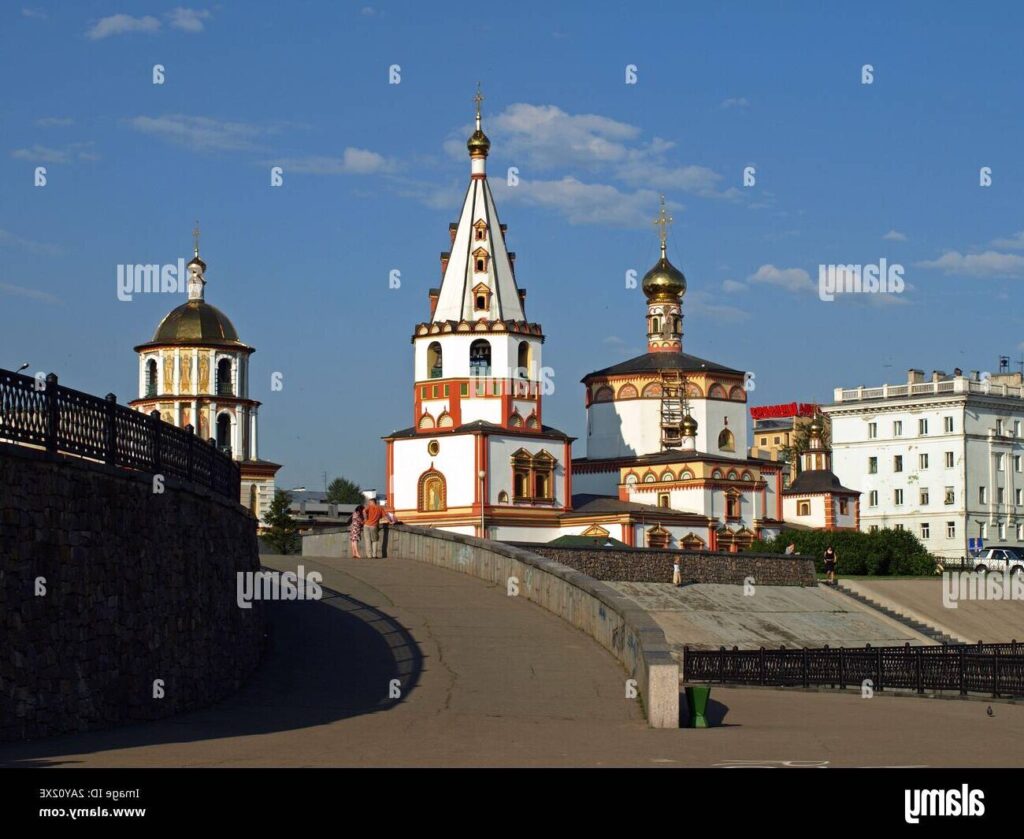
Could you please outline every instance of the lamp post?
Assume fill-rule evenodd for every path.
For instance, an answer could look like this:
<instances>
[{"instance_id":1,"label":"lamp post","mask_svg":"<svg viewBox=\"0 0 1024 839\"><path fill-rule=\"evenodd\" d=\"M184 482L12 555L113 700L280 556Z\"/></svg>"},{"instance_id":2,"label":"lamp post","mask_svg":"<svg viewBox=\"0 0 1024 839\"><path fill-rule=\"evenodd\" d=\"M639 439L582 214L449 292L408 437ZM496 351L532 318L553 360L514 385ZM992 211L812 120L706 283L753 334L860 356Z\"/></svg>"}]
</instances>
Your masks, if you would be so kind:
<instances>
[{"instance_id":1,"label":"lamp post","mask_svg":"<svg viewBox=\"0 0 1024 839\"><path fill-rule=\"evenodd\" d=\"M485 521L485 505L486 501L485 494L485 482L487 474L485 470L480 470L478 474L480 482L480 500L481 504L480 517L481 538L486 538Z\"/></svg>"},{"instance_id":2,"label":"lamp post","mask_svg":"<svg viewBox=\"0 0 1024 839\"><path fill-rule=\"evenodd\" d=\"M24 362L17 370L16 372L19 373L24 370L28 368L31 364L28 362Z\"/></svg>"}]
</instances>

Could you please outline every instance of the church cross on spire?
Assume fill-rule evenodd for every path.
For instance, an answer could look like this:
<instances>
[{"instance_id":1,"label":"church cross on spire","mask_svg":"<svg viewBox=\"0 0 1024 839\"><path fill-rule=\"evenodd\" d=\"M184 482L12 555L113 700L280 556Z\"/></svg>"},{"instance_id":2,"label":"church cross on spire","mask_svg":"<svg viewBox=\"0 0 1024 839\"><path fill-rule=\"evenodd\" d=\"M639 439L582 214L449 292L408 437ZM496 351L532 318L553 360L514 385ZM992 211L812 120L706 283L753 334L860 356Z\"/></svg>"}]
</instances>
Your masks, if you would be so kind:
<instances>
[{"instance_id":1,"label":"church cross on spire","mask_svg":"<svg viewBox=\"0 0 1024 839\"><path fill-rule=\"evenodd\" d=\"M198 220L195 221L195 226L192 232L194 240L194 256L198 258L199 256L200 229Z\"/></svg>"},{"instance_id":2,"label":"church cross on spire","mask_svg":"<svg viewBox=\"0 0 1024 839\"><path fill-rule=\"evenodd\" d=\"M484 99L481 89L481 83L478 81L477 91L474 97L474 101L476 106L476 129L481 130L481 104Z\"/></svg>"},{"instance_id":3,"label":"church cross on spire","mask_svg":"<svg viewBox=\"0 0 1024 839\"><path fill-rule=\"evenodd\" d=\"M665 197L661 194L660 199L660 208L658 216L653 222L659 229L660 245L662 258L666 258L667 231L667 227L673 223L673 219L666 211Z\"/></svg>"}]
</instances>

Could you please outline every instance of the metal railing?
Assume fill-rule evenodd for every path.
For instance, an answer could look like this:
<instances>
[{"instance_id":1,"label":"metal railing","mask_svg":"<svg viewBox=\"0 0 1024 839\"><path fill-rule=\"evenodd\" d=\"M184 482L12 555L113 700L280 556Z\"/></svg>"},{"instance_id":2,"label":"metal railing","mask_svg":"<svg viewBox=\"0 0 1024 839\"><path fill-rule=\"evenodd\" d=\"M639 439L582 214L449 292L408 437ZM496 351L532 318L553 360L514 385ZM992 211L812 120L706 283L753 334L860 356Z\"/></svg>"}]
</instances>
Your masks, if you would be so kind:
<instances>
[{"instance_id":1,"label":"metal railing","mask_svg":"<svg viewBox=\"0 0 1024 839\"><path fill-rule=\"evenodd\" d=\"M684 681L775 686L797 686L860 687L869 679L873 690L896 689L927 691L956 691L961 694L982 693L997 697L1024 697L1024 646L1014 642L994 644L925 646L844 648L776 649L740 650L736 648L713 650L684 648Z\"/></svg>"},{"instance_id":2,"label":"metal railing","mask_svg":"<svg viewBox=\"0 0 1024 839\"><path fill-rule=\"evenodd\" d=\"M191 425L182 429L162 421L158 410L147 415L118 404L114 393L102 398L60 386L56 374L49 374L43 381L0 368L0 441L27 445L148 473L168 475L194 483L236 501L240 498L240 468L229 455L218 451L215 440L202 441L195 435Z\"/></svg>"}]
</instances>

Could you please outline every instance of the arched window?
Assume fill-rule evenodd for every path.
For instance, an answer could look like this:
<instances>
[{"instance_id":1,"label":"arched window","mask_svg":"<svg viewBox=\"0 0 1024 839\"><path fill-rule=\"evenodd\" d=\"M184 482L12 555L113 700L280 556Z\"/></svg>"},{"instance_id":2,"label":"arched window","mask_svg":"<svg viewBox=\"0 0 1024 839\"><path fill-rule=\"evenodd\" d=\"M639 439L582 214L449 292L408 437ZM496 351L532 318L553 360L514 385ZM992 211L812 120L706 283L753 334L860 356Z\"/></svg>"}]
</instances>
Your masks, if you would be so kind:
<instances>
[{"instance_id":1,"label":"arched window","mask_svg":"<svg viewBox=\"0 0 1024 839\"><path fill-rule=\"evenodd\" d=\"M555 458L547 452L543 450L533 457L534 485L534 500L551 501L554 497L554 476Z\"/></svg>"},{"instance_id":2,"label":"arched window","mask_svg":"<svg viewBox=\"0 0 1024 839\"><path fill-rule=\"evenodd\" d=\"M594 394L593 401L594 403L614 401L614 393L611 387L607 386L600 386Z\"/></svg>"},{"instance_id":3,"label":"arched window","mask_svg":"<svg viewBox=\"0 0 1024 839\"><path fill-rule=\"evenodd\" d=\"M146 363L146 377L145 392L147 397L152 397L157 395L158 391L158 367L156 359L149 359Z\"/></svg>"},{"instance_id":4,"label":"arched window","mask_svg":"<svg viewBox=\"0 0 1024 839\"><path fill-rule=\"evenodd\" d=\"M656 316L651 319L651 330L652 334L656 334L661 332L661 317Z\"/></svg>"},{"instance_id":5,"label":"arched window","mask_svg":"<svg viewBox=\"0 0 1024 839\"><path fill-rule=\"evenodd\" d=\"M659 548L663 549L668 547L671 536L670 532L660 525L656 525L646 531L647 546L650 548Z\"/></svg>"},{"instance_id":6,"label":"arched window","mask_svg":"<svg viewBox=\"0 0 1024 839\"><path fill-rule=\"evenodd\" d=\"M518 410L514 410L509 418L509 427L514 428L518 428L523 426L524 422L522 417L519 413Z\"/></svg>"},{"instance_id":7,"label":"arched window","mask_svg":"<svg viewBox=\"0 0 1024 839\"><path fill-rule=\"evenodd\" d=\"M521 341L518 347L518 375L522 378L529 378L530 374L530 344L526 341Z\"/></svg>"},{"instance_id":8,"label":"arched window","mask_svg":"<svg viewBox=\"0 0 1024 839\"><path fill-rule=\"evenodd\" d=\"M257 487L255 483L250 485L249 500L249 507L251 514L257 518L260 517L258 497Z\"/></svg>"},{"instance_id":9,"label":"arched window","mask_svg":"<svg viewBox=\"0 0 1024 839\"><path fill-rule=\"evenodd\" d=\"M657 480L656 476L652 471L648 471L644 476L643 481L645 483L653 483Z\"/></svg>"},{"instance_id":10,"label":"arched window","mask_svg":"<svg viewBox=\"0 0 1024 839\"><path fill-rule=\"evenodd\" d=\"M725 390L721 385L716 383L711 386L708 392L708 398L716 398L723 399L727 398L727 394Z\"/></svg>"},{"instance_id":11,"label":"arched window","mask_svg":"<svg viewBox=\"0 0 1024 839\"><path fill-rule=\"evenodd\" d=\"M741 402L746 401L746 393L742 387L738 386L733 386L729 393L729 398L735 401L739 401Z\"/></svg>"},{"instance_id":12,"label":"arched window","mask_svg":"<svg viewBox=\"0 0 1024 839\"><path fill-rule=\"evenodd\" d=\"M740 518L740 513L741 499L738 493L728 492L725 499L726 507L725 511L726 519L735 520Z\"/></svg>"},{"instance_id":13,"label":"arched window","mask_svg":"<svg viewBox=\"0 0 1024 839\"><path fill-rule=\"evenodd\" d=\"M685 470L680 473L679 479L684 481L686 480L690 480L693 478L693 474L690 470Z\"/></svg>"},{"instance_id":14,"label":"arched window","mask_svg":"<svg viewBox=\"0 0 1024 839\"><path fill-rule=\"evenodd\" d=\"M498 503L507 504L509 500L509 496L507 491L503 491L499 492L498 497Z\"/></svg>"},{"instance_id":15,"label":"arched window","mask_svg":"<svg viewBox=\"0 0 1024 839\"><path fill-rule=\"evenodd\" d=\"M671 482L675 480L675 477L671 470L667 470L661 474L660 479L663 482Z\"/></svg>"},{"instance_id":16,"label":"arched window","mask_svg":"<svg viewBox=\"0 0 1024 839\"><path fill-rule=\"evenodd\" d=\"M663 390L661 384L657 382L651 382L644 386L641 395L645 398L661 398L663 394Z\"/></svg>"},{"instance_id":17,"label":"arched window","mask_svg":"<svg viewBox=\"0 0 1024 839\"><path fill-rule=\"evenodd\" d=\"M681 330L681 319L678 315L673 317L672 322L673 320L673 331L678 334Z\"/></svg>"},{"instance_id":18,"label":"arched window","mask_svg":"<svg viewBox=\"0 0 1024 839\"><path fill-rule=\"evenodd\" d=\"M731 452L735 451L735 439L733 433L727 428L720 432L718 440L718 446L721 451L726 451Z\"/></svg>"},{"instance_id":19,"label":"arched window","mask_svg":"<svg viewBox=\"0 0 1024 839\"><path fill-rule=\"evenodd\" d=\"M436 470L432 469L423 473L419 479L418 498L418 510L422 512L435 512L447 510L446 499L446 482L444 476Z\"/></svg>"},{"instance_id":20,"label":"arched window","mask_svg":"<svg viewBox=\"0 0 1024 839\"><path fill-rule=\"evenodd\" d=\"M631 472L625 477L625 482L627 486L631 486L635 485L638 481L638 477L635 473Z\"/></svg>"},{"instance_id":21,"label":"arched window","mask_svg":"<svg viewBox=\"0 0 1024 839\"><path fill-rule=\"evenodd\" d=\"M454 421L452 415L445 409L439 416L437 420L437 428L450 428L454 426Z\"/></svg>"},{"instance_id":22,"label":"arched window","mask_svg":"<svg viewBox=\"0 0 1024 839\"><path fill-rule=\"evenodd\" d=\"M422 429L431 429L436 427L435 420L429 412L425 412L421 417L417 426Z\"/></svg>"},{"instance_id":23,"label":"arched window","mask_svg":"<svg viewBox=\"0 0 1024 839\"><path fill-rule=\"evenodd\" d=\"M638 394L637 388L634 385L627 383L620 388L617 395L617 399L628 399L637 398Z\"/></svg>"},{"instance_id":24,"label":"arched window","mask_svg":"<svg viewBox=\"0 0 1024 839\"><path fill-rule=\"evenodd\" d=\"M439 342L433 342L428 346L427 353L427 357L428 375L430 379L443 377L443 357L442 348Z\"/></svg>"},{"instance_id":25,"label":"arched window","mask_svg":"<svg viewBox=\"0 0 1024 839\"><path fill-rule=\"evenodd\" d=\"M225 413L220 413L217 418L216 427L216 439L217 445L223 452L231 449L231 418L229 414Z\"/></svg>"},{"instance_id":26,"label":"arched window","mask_svg":"<svg viewBox=\"0 0 1024 839\"><path fill-rule=\"evenodd\" d=\"M526 421L526 427L530 429L536 430L540 428L540 423L535 413L529 416Z\"/></svg>"},{"instance_id":27,"label":"arched window","mask_svg":"<svg viewBox=\"0 0 1024 839\"><path fill-rule=\"evenodd\" d=\"M491 362L491 346L488 340L482 339L474 340L470 347L470 369L471 375L478 376L486 376L490 374Z\"/></svg>"},{"instance_id":28,"label":"arched window","mask_svg":"<svg viewBox=\"0 0 1024 839\"><path fill-rule=\"evenodd\" d=\"M216 379L216 394L222 396L234 396L234 391L232 377L232 361L228 358L222 358L217 362Z\"/></svg>"}]
</instances>

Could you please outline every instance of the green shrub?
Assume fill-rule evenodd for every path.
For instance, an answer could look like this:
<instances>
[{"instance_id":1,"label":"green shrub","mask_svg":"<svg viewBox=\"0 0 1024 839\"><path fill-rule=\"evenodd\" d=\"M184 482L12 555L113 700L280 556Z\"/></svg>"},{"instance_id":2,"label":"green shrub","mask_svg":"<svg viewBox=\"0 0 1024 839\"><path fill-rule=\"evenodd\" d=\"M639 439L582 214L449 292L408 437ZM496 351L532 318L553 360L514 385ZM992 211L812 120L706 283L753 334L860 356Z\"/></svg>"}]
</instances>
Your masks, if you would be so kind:
<instances>
[{"instance_id":1,"label":"green shrub","mask_svg":"<svg viewBox=\"0 0 1024 839\"><path fill-rule=\"evenodd\" d=\"M872 533L854 531L784 530L773 539L756 541L751 547L752 552L783 554L790 543L794 543L797 554L814 557L816 571L824 571L823 553L828 545L832 545L838 555L838 575L922 575L934 573L936 561L913 534L905 530L882 529Z\"/></svg>"}]
</instances>

